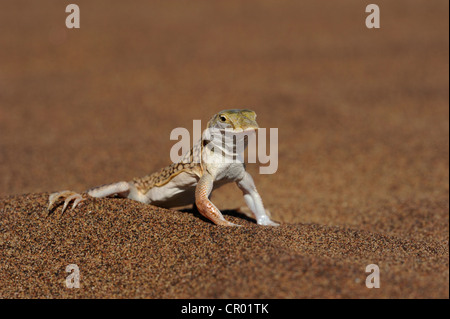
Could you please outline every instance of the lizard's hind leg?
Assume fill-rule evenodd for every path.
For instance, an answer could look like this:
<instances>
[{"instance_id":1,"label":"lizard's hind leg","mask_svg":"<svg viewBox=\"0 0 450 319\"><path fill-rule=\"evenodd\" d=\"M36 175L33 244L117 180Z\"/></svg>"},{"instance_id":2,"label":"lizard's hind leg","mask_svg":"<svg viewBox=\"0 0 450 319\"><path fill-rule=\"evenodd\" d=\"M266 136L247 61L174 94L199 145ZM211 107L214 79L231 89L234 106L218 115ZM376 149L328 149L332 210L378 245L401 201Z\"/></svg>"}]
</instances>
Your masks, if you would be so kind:
<instances>
[{"instance_id":1,"label":"lizard's hind leg","mask_svg":"<svg viewBox=\"0 0 450 319\"><path fill-rule=\"evenodd\" d=\"M113 184L105 185L93 188L88 190L87 193L90 196L99 198L104 197L118 196L119 197L127 197L129 193L130 189L129 183L125 182L119 182ZM71 209L76 208L78 204L86 199L83 195L75 192L66 190L66 191L57 192L50 195L49 200L48 211L50 212L55 203L61 200L64 200L64 205L62 211L63 214L64 212L71 201L74 201Z\"/></svg>"},{"instance_id":2,"label":"lizard's hind leg","mask_svg":"<svg viewBox=\"0 0 450 319\"><path fill-rule=\"evenodd\" d=\"M117 183L104 185L92 188L87 191L88 195L99 198L104 197L118 196L119 197L126 198L128 195L130 191L130 186L128 182L123 181Z\"/></svg>"},{"instance_id":3,"label":"lizard's hind leg","mask_svg":"<svg viewBox=\"0 0 450 319\"><path fill-rule=\"evenodd\" d=\"M85 200L82 195L72 191L67 190L59 192L53 193L49 196L49 204L47 209L49 213L54 205L54 204L60 200L64 200L64 205L62 211L63 214L69 204L73 199L74 201L72 206L72 210L73 209L81 202Z\"/></svg>"}]
</instances>

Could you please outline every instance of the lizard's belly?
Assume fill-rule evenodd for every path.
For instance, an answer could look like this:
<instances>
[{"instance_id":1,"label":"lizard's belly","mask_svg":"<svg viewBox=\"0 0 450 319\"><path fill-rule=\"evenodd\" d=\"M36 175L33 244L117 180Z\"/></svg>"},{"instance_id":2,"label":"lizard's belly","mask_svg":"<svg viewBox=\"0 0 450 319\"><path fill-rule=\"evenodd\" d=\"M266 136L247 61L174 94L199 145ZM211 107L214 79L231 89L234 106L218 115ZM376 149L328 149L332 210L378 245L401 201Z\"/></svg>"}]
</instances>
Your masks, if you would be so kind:
<instances>
[{"instance_id":1,"label":"lizard's belly","mask_svg":"<svg viewBox=\"0 0 450 319\"><path fill-rule=\"evenodd\" d=\"M144 195L147 199L147 203L160 207L167 208L189 205L195 203L195 188L199 179L197 176L184 172L182 172L173 178L166 184L162 186L152 188Z\"/></svg>"}]
</instances>

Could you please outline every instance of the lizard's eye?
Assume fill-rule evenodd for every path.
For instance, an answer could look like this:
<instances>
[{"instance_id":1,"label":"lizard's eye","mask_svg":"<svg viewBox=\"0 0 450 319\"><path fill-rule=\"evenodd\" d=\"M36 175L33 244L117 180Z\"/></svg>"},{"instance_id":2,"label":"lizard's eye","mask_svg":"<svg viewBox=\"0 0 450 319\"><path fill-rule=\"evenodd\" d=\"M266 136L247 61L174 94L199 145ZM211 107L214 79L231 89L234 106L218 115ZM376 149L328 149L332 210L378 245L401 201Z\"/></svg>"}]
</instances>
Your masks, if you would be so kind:
<instances>
[{"instance_id":1,"label":"lizard's eye","mask_svg":"<svg viewBox=\"0 0 450 319\"><path fill-rule=\"evenodd\" d=\"M221 122L226 122L227 118L225 116L221 115L219 118Z\"/></svg>"}]
</instances>

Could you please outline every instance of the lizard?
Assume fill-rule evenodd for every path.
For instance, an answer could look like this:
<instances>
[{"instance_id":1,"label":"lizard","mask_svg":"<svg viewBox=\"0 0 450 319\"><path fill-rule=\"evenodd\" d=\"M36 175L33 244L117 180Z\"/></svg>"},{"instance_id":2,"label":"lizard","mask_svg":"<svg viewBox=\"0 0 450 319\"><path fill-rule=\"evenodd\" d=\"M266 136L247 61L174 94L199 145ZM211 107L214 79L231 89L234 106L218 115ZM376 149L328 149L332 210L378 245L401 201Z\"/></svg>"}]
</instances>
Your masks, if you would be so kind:
<instances>
[{"instance_id":1,"label":"lizard","mask_svg":"<svg viewBox=\"0 0 450 319\"><path fill-rule=\"evenodd\" d=\"M64 201L62 215L72 201L72 210L89 197L101 198L106 197L122 197L164 208L171 208L195 204L199 213L217 225L230 226L239 226L225 219L220 210L211 202L210 197L212 191L225 184L234 182L242 192L245 201L250 212L250 216L254 218L259 225L278 226L279 224L271 220L269 211L265 209L260 195L257 190L252 176L247 172L243 161L227 161L226 154L236 158L236 141L244 141L244 149L247 145L248 134L255 133L259 127L256 121L256 112L246 109L233 109L222 111L214 115L207 123L207 129L202 132L201 138L180 160L154 173L128 182L123 181L91 188L82 194L67 190L50 194L49 199L48 212L50 213L55 204Z\"/></svg>"}]
</instances>

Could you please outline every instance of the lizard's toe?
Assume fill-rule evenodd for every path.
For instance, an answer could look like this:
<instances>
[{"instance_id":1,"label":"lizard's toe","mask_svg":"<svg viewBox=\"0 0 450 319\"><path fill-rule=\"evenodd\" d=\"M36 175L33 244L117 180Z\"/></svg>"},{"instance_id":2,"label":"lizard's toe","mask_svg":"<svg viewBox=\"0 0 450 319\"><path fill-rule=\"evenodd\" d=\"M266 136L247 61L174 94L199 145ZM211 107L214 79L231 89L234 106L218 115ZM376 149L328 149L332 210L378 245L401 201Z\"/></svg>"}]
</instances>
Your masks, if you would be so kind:
<instances>
[{"instance_id":1,"label":"lizard's toe","mask_svg":"<svg viewBox=\"0 0 450 319\"><path fill-rule=\"evenodd\" d=\"M64 205L62 211L63 214L64 212L71 201L74 201L72 206L72 210L73 209L81 202L85 200L81 194L71 191L65 190L67 191L64 191L53 193L49 196L49 204L47 209L49 213L55 204L61 200L64 200Z\"/></svg>"},{"instance_id":2,"label":"lizard's toe","mask_svg":"<svg viewBox=\"0 0 450 319\"><path fill-rule=\"evenodd\" d=\"M74 200L73 204L71 209L73 210L81 201L85 200L80 194L76 193L74 193L66 198L64 204L62 211L62 213L64 213L69 203L73 200Z\"/></svg>"},{"instance_id":3,"label":"lizard's toe","mask_svg":"<svg viewBox=\"0 0 450 319\"><path fill-rule=\"evenodd\" d=\"M242 225L236 224L231 222L224 219L222 220L214 221L217 225L224 226L241 227L242 227Z\"/></svg>"}]
</instances>

